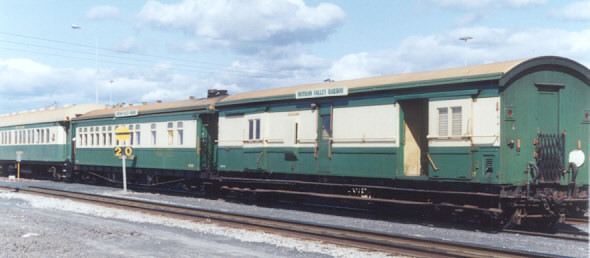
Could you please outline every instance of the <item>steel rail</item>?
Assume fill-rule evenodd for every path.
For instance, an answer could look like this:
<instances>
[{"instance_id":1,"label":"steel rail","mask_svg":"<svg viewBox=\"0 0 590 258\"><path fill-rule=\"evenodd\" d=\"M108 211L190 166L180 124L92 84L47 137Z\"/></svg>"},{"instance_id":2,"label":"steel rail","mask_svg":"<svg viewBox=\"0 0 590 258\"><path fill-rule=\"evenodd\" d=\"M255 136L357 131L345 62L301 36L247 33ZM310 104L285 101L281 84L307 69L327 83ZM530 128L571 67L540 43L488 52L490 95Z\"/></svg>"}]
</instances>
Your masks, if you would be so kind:
<instances>
[{"instance_id":1,"label":"steel rail","mask_svg":"<svg viewBox=\"0 0 590 258\"><path fill-rule=\"evenodd\" d=\"M566 223L570 224L587 225L589 221L588 222L588 218L567 218L565 219Z\"/></svg>"},{"instance_id":2,"label":"steel rail","mask_svg":"<svg viewBox=\"0 0 590 258\"><path fill-rule=\"evenodd\" d=\"M567 234L565 235L559 235L547 233L521 230L504 229L500 232L515 234L534 236L544 237L548 238L564 240L571 241L575 241L588 243L589 239L588 240L588 235L587 233L575 234L571 232L561 232Z\"/></svg>"},{"instance_id":3,"label":"steel rail","mask_svg":"<svg viewBox=\"0 0 590 258\"><path fill-rule=\"evenodd\" d=\"M198 221L211 222L219 224L251 229L308 239L324 241L347 246L390 253L422 256L457 257L553 257L552 255L480 245L470 244L427 238L416 237L353 229L306 222L255 216L161 203L150 201L129 199L125 198L38 187L16 188L0 186L0 189L6 189L16 192L33 194L84 201L105 206L136 210L169 217L174 217Z\"/></svg>"}]
</instances>

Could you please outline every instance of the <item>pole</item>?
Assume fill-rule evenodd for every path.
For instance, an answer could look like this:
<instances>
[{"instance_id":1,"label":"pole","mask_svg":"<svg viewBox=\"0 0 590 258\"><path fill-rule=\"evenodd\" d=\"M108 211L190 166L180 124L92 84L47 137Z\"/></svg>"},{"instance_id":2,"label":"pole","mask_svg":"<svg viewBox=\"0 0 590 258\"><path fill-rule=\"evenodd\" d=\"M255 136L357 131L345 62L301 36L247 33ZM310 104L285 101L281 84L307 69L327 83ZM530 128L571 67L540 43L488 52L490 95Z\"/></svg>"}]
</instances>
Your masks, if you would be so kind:
<instances>
[{"instance_id":1,"label":"pole","mask_svg":"<svg viewBox=\"0 0 590 258\"><path fill-rule=\"evenodd\" d=\"M98 39L96 33L94 33L95 39L95 61L96 75L95 82L96 94L95 96L96 100L96 104L98 104L98 75L99 72L98 67Z\"/></svg>"},{"instance_id":2,"label":"pole","mask_svg":"<svg viewBox=\"0 0 590 258\"><path fill-rule=\"evenodd\" d=\"M18 162L17 165L17 178L19 182L20 180L20 162Z\"/></svg>"},{"instance_id":3,"label":"pole","mask_svg":"<svg viewBox=\"0 0 590 258\"><path fill-rule=\"evenodd\" d=\"M112 86L113 82L115 82L114 80L110 80L110 88L109 86L110 90L110 95L109 102L109 106L112 107Z\"/></svg>"},{"instance_id":4,"label":"pole","mask_svg":"<svg viewBox=\"0 0 590 258\"><path fill-rule=\"evenodd\" d=\"M123 184L123 191L126 192L127 192L126 172L126 155L122 155L122 166Z\"/></svg>"},{"instance_id":5,"label":"pole","mask_svg":"<svg viewBox=\"0 0 590 258\"><path fill-rule=\"evenodd\" d=\"M98 104L98 80L98 72L99 74L98 65L98 39L97 34L93 31L91 30L92 33L95 38L95 65L96 73L95 84L96 92L95 96L96 100L96 104ZM75 30L77 29L81 29L83 28L72 23L71 28Z\"/></svg>"},{"instance_id":6,"label":"pole","mask_svg":"<svg viewBox=\"0 0 590 258\"><path fill-rule=\"evenodd\" d=\"M464 43L464 67L466 67L467 50L467 46L466 45L467 41L473 39L473 37L469 36L464 36L466 37L462 37L458 39L464 41L465 45Z\"/></svg>"}]
</instances>

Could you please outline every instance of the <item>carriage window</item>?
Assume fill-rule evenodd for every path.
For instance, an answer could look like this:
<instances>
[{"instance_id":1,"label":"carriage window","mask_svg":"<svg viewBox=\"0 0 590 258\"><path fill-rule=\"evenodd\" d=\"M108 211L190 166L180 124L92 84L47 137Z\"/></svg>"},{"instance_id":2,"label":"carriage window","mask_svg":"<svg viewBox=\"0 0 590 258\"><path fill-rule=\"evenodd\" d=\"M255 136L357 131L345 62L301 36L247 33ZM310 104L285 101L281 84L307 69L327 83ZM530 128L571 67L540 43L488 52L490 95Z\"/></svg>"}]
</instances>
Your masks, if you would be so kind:
<instances>
[{"instance_id":1,"label":"carriage window","mask_svg":"<svg viewBox=\"0 0 590 258\"><path fill-rule=\"evenodd\" d=\"M135 133L136 145L140 145L140 131L136 131Z\"/></svg>"},{"instance_id":2,"label":"carriage window","mask_svg":"<svg viewBox=\"0 0 590 258\"><path fill-rule=\"evenodd\" d=\"M49 130L47 127L46 132L46 143L49 143Z\"/></svg>"},{"instance_id":3,"label":"carriage window","mask_svg":"<svg viewBox=\"0 0 590 258\"><path fill-rule=\"evenodd\" d=\"M255 122L256 120L256 139L260 139L260 119L256 119Z\"/></svg>"},{"instance_id":4,"label":"carriage window","mask_svg":"<svg viewBox=\"0 0 590 258\"><path fill-rule=\"evenodd\" d=\"M327 139L332 137L332 136L331 115L322 115L322 138Z\"/></svg>"},{"instance_id":5,"label":"carriage window","mask_svg":"<svg viewBox=\"0 0 590 258\"><path fill-rule=\"evenodd\" d=\"M444 136L448 135L448 109L446 108L439 108L438 111L438 135L440 136Z\"/></svg>"},{"instance_id":6,"label":"carriage window","mask_svg":"<svg viewBox=\"0 0 590 258\"><path fill-rule=\"evenodd\" d=\"M173 122L169 122L167 126L168 128L167 133L168 139L168 145L173 145L174 143L174 137Z\"/></svg>"},{"instance_id":7,"label":"carriage window","mask_svg":"<svg viewBox=\"0 0 590 258\"><path fill-rule=\"evenodd\" d=\"M171 130L167 130L168 140L168 145L172 145L173 143L173 132L175 131Z\"/></svg>"},{"instance_id":8,"label":"carriage window","mask_svg":"<svg viewBox=\"0 0 590 258\"><path fill-rule=\"evenodd\" d=\"M183 145L183 130L177 130L178 136L178 143L179 145Z\"/></svg>"},{"instance_id":9,"label":"carriage window","mask_svg":"<svg viewBox=\"0 0 590 258\"><path fill-rule=\"evenodd\" d=\"M261 130L260 127L260 119L255 119L253 120L248 120L249 126L249 130L248 139L251 140L256 140L260 139Z\"/></svg>"},{"instance_id":10,"label":"carriage window","mask_svg":"<svg viewBox=\"0 0 590 258\"><path fill-rule=\"evenodd\" d=\"M298 142L298 123L295 123L294 132L294 144L297 144Z\"/></svg>"},{"instance_id":11,"label":"carriage window","mask_svg":"<svg viewBox=\"0 0 590 258\"><path fill-rule=\"evenodd\" d=\"M452 112L452 130L451 128L452 135L461 135L462 133L462 108L460 107L453 107L451 108Z\"/></svg>"},{"instance_id":12,"label":"carriage window","mask_svg":"<svg viewBox=\"0 0 590 258\"><path fill-rule=\"evenodd\" d=\"M156 145L156 125L157 124L153 123L151 125L152 132L151 130L152 145Z\"/></svg>"},{"instance_id":13,"label":"carriage window","mask_svg":"<svg viewBox=\"0 0 590 258\"><path fill-rule=\"evenodd\" d=\"M110 126L107 127L108 133L107 131L108 145L111 146L112 146L112 127Z\"/></svg>"},{"instance_id":14,"label":"carriage window","mask_svg":"<svg viewBox=\"0 0 590 258\"><path fill-rule=\"evenodd\" d=\"M454 136L458 135L462 135L462 107L452 107L448 108L438 108L438 136L448 136L450 132ZM449 121L449 108L451 113L450 120L450 124Z\"/></svg>"},{"instance_id":15,"label":"carriage window","mask_svg":"<svg viewBox=\"0 0 590 258\"><path fill-rule=\"evenodd\" d=\"M253 138L254 126L254 122L253 120L249 120L249 138L247 139L252 140Z\"/></svg>"}]
</instances>

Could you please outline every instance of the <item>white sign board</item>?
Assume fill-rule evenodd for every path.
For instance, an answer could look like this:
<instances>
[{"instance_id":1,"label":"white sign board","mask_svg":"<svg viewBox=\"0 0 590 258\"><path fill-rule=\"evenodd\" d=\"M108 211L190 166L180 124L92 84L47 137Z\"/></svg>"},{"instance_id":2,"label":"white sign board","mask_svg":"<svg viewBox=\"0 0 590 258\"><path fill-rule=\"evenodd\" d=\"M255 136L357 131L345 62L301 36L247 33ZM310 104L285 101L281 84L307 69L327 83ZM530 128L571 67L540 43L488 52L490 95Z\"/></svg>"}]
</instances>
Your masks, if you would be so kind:
<instances>
[{"instance_id":1,"label":"white sign board","mask_svg":"<svg viewBox=\"0 0 590 258\"><path fill-rule=\"evenodd\" d=\"M302 90L296 92L296 99L315 98L323 97L342 96L347 96L348 94L348 88L346 87L338 87L336 88L322 88L318 89Z\"/></svg>"},{"instance_id":2,"label":"white sign board","mask_svg":"<svg viewBox=\"0 0 590 258\"><path fill-rule=\"evenodd\" d=\"M116 111L114 115L116 117L120 117L137 116L138 114L138 110L126 110L122 111Z\"/></svg>"}]
</instances>

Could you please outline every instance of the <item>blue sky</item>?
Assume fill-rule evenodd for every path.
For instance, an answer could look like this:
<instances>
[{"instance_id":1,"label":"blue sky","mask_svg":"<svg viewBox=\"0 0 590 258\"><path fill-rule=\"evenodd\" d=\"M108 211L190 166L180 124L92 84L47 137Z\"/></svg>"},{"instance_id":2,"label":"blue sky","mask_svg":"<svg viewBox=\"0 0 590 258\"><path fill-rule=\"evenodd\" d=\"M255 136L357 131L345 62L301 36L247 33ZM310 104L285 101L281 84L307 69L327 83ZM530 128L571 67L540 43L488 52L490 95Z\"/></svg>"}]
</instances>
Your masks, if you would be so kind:
<instances>
[{"instance_id":1,"label":"blue sky","mask_svg":"<svg viewBox=\"0 0 590 258\"><path fill-rule=\"evenodd\" d=\"M326 79L341 80L381 75L438 69L493 62L545 55L560 55L590 66L590 1L504 0L455 0L383 1L256 0L100 1L22 1L0 1L0 94L3 100L0 104L0 113L9 113L58 105L95 103L95 88L99 89L99 104L132 103L180 100L189 96L204 97L208 88L228 89L230 94L252 90L319 82ZM464 36L474 37L466 43L457 39ZM72 24L79 25L81 29L71 29ZM95 53L98 42L98 59Z\"/></svg>"}]
</instances>

